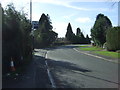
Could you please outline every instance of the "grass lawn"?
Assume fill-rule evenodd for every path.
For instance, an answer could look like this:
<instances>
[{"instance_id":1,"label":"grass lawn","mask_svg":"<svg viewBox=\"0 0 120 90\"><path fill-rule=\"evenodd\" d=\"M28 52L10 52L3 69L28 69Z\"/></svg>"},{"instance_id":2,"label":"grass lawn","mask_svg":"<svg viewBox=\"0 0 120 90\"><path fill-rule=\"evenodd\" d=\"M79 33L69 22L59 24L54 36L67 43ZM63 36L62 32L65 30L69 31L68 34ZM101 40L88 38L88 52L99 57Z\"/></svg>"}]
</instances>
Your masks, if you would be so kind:
<instances>
[{"instance_id":1,"label":"grass lawn","mask_svg":"<svg viewBox=\"0 0 120 90\"><path fill-rule=\"evenodd\" d=\"M103 48L94 47L90 46L92 47L88 47L82 46L85 48L80 47L80 50L86 51L90 51L97 54L110 57L115 58L120 58L120 53L108 51L103 51L102 52ZM118 56L118 54L119 54L119 55Z\"/></svg>"},{"instance_id":2,"label":"grass lawn","mask_svg":"<svg viewBox=\"0 0 120 90\"><path fill-rule=\"evenodd\" d=\"M94 53L102 55L107 56L114 58L120 58L120 55L117 54L120 54L116 52L104 51L94 51Z\"/></svg>"},{"instance_id":3,"label":"grass lawn","mask_svg":"<svg viewBox=\"0 0 120 90\"><path fill-rule=\"evenodd\" d=\"M82 46L78 46L81 47L87 47L92 45L80 45Z\"/></svg>"},{"instance_id":4,"label":"grass lawn","mask_svg":"<svg viewBox=\"0 0 120 90\"><path fill-rule=\"evenodd\" d=\"M80 48L81 50L88 51L95 51L102 50L102 48L94 47L88 47L84 48Z\"/></svg>"}]
</instances>

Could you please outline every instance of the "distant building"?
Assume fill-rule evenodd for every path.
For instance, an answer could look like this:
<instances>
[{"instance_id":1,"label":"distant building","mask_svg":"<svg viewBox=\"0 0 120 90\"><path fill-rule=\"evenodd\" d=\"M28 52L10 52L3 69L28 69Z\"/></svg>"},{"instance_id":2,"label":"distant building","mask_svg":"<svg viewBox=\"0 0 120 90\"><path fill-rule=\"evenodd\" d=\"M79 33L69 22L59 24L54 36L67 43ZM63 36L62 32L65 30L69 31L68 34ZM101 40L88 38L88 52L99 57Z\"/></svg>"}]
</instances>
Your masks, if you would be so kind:
<instances>
[{"instance_id":1,"label":"distant building","mask_svg":"<svg viewBox=\"0 0 120 90\"><path fill-rule=\"evenodd\" d=\"M32 21L32 29L38 29L39 22L37 21Z\"/></svg>"}]
</instances>

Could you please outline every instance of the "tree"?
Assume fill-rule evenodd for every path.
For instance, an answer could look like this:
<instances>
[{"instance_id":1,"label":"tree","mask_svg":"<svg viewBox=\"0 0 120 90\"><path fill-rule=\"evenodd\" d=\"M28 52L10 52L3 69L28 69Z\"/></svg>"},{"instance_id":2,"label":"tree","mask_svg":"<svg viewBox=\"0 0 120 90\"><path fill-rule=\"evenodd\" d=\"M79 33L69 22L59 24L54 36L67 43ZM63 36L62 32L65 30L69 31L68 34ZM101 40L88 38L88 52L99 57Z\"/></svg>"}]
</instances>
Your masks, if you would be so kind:
<instances>
[{"instance_id":1,"label":"tree","mask_svg":"<svg viewBox=\"0 0 120 90\"><path fill-rule=\"evenodd\" d=\"M86 42L86 40L84 35L81 31L80 42L81 44L85 44Z\"/></svg>"},{"instance_id":2,"label":"tree","mask_svg":"<svg viewBox=\"0 0 120 90\"><path fill-rule=\"evenodd\" d=\"M52 24L50 18L48 14L46 15L43 13L41 16L40 20L39 21L39 30L40 28L41 30L40 31L42 32L40 33L45 33L49 31L49 30L53 30L51 29L53 28L51 24ZM41 27L42 27L43 27L42 30Z\"/></svg>"},{"instance_id":3,"label":"tree","mask_svg":"<svg viewBox=\"0 0 120 90\"><path fill-rule=\"evenodd\" d=\"M80 28L77 28L76 35L79 36L81 35L81 31Z\"/></svg>"},{"instance_id":4,"label":"tree","mask_svg":"<svg viewBox=\"0 0 120 90\"><path fill-rule=\"evenodd\" d=\"M103 45L106 41L106 34L108 29L112 27L112 24L108 17L103 15L104 14L98 14L96 18L95 24L94 25L92 29L91 30L91 35L92 39L95 43L96 45L102 47Z\"/></svg>"},{"instance_id":5,"label":"tree","mask_svg":"<svg viewBox=\"0 0 120 90\"><path fill-rule=\"evenodd\" d=\"M71 24L69 23L68 23L66 35L65 36L68 41L73 42L74 40L74 36L75 36L72 30Z\"/></svg>"},{"instance_id":6,"label":"tree","mask_svg":"<svg viewBox=\"0 0 120 90\"><path fill-rule=\"evenodd\" d=\"M46 15L43 13L40 18L39 21L39 25L37 30L35 32L34 30L35 42L35 47L37 48L46 47L52 44L53 44L56 39L58 34L53 31L52 28L53 28L51 24L52 24L50 18L48 14Z\"/></svg>"},{"instance_id":7,"label":"tree","mask_svg":"<svg viewBox=\"0 0 120 90\"><path fill-rule=\"evenodd\" d=\"M89 44L91 43L90 39L87 33L86 38L86 43Z\"/></svg>"}]
</instances>

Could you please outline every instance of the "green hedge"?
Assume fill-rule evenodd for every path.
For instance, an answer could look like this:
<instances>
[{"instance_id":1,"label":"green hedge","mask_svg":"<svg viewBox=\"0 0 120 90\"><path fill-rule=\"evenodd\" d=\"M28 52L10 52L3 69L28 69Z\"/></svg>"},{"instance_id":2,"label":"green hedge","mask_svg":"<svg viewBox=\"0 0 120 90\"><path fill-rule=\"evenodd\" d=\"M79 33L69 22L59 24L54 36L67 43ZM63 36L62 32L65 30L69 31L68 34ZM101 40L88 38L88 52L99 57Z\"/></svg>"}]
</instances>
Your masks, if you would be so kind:
<instances>
[{"instance_id":1,"label":"green hedge","mask_svg":"<svg viewBox=\"0 0 120 90\"><path fill-rule=\"evenodd\" d=\"M107 46L107 50L112 51L120 50L120 27L112 27L114 28L110 28L107 33L106 38Z\"/></svg>"}]
</instances>

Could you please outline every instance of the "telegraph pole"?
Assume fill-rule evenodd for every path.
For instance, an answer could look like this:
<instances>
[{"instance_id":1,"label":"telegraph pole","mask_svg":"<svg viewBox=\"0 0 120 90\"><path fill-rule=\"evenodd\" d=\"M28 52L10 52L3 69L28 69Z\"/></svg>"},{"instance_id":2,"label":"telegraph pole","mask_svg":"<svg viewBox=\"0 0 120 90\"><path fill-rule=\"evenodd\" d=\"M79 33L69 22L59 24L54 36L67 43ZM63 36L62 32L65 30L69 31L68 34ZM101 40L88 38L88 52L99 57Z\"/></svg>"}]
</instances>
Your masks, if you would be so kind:
<instances>
[{"instance_id":1,"label":"telegraph pole","mask_svg":"<svg viewBox=\"0 0 120 90\"><path fill-rule=\"evenodd\" d=\"M32 0L30 0L30 22L32 25ZM31 28L32 32L31 30L32 35L32 39L33 45L32 47L34 51L34 36L32 26Z\"/></svg>"},{"instance_id":2,"label":"telegraph pole","mask_svg":"<svg viewBox=\"0 0 120 90\"><path fill-rule=\"evenodd\" d=\"M2 72L2 21L3 23L2 18L3 10L2 9L1 2L0 5L0 72ZM0 74L0 89L2 90L2 74Z\"/></svg>"},{"instance_id":3,"label":"telegraph pole","mask_svg":"<svg viewBox=\"0 0 120 90\"><path fill-rule=\"evenodd\" d=\"M120 26L120 1L118 1L118 26Z\"/></svg>"},{"instance_id":4,"label":"telegraph pole","mask_svg":"<svg viewBox=\"0 0 120 90\"><path fill-rule=\"evenodd\" d=\"M30 21L32 24L32 0L30 0Z\"/></svg>"}]
</instances>

